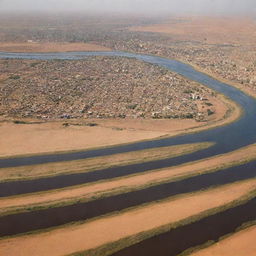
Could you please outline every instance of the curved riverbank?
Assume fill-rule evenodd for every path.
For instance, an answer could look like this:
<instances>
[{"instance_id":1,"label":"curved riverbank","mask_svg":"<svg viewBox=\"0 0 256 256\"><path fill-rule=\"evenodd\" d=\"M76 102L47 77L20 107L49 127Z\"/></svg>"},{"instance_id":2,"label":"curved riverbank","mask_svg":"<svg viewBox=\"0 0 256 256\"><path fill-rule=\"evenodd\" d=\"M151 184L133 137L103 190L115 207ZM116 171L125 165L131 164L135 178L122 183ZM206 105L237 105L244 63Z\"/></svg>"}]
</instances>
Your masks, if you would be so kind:
<instances>
[{"instance_id":1,"label":"curved riverbank","mask_svg":"<svg viewBox=\"0 0 256 256\"><path fill-rule=\"evenodd\" d=\"M239 109L232 103L228 100L221 97L222 102L224 99L226 106L227 104L229 108L228 113L227 113L216 121L211 122L203 125L203 127L201 128L190 129L190 130L185 132L197 132L203 130L201 129L206 129L211 128L229 123L238 119L241 113L235 113L235 115L228 116L232 110L237 109L235 110ZM29 54L23 53L21 57L20 58L35 58L40 59L44 55L45 59L51 59L52 57L55 59L61 58L62 53L44 54L37 53L33 54ZM17 54L13 53L9 53L10 56L7 58L19 58L19 56L18 52ZM181 133L183 131L179 131L175 132L171 132L171 136L176 135ZM76 54L79 54L79 52L73 52L74 56L68 58L81 59L79 58L75 58ZM0 53L0 57L1 59L1 55L7 55L9 54L7 53ZM17 156L17 158L26 158L26 156L22 157L23 156ZM72 55L72 53L66 53L66 55ZM97 55L101 55L101 53L94 53ZM127 53L119 53L122 54L129 54ZM116 56L118 54L112 53ZM130 56L123 56L126 57L132 57ZM168 132L165 134L169 134L169 130ZM139 56L138 54L138 60L139 58L140 54ZM92 54L90 56L94 54L92 52ZM194 127L190 127L188 128L192 128ZM54 152L51 154L55 154ZM1 168L1 164L0 162L0 166ZM169 124L172 125L172 123ZM110 56L112 55L107 55ZM52 136L55 137L57 136ZM40 149L41 151L41 146Z\"/></svg>"},{"instance_id":2,"label":"curved riverbank","mask_svg":"<svg viewBox=\"0 0 256 256\"><path fill-rule=\"evenodd\" d=\"M143 172L154 169L172 166L228 152L250 144L256 141L256 124L254 116L256 115L256 103L255 99L232 87L195 70L190 66L180 62L157 57L120 52L98 52L94 53L76 52L77 53L28 54L0 53L0 58L18 58L41 59L80 59L85 57L94 55L109 56L121 56L135 58L170 69L188 78L203 84L222 93L238 104L243 110L243 116L237 121L227 125L204 131L198 133L182 135L171 138L163 138L158 140L138 142L133 144L117 146L117 147L65 154L56 154L13 159L0 159L0 167L7 167L25 165L29 165L52 162L75 160L84 158L108 155L125 152L127 152L156 147L161 147L189 143L211 141L217 143L212 147L205 150L172 159L152 162L150 162L146 165L135 165L109 170L100 170L94 173L92 178L86 176L89 174L84 174L82 178L80 173L78 176L72 175L59 176L54 179L42 179L25 182L1 184L0 191L6 190L7 186L12 187L12 194L29 193L49 189L53 189L90 182L103 179L118 177L138 172Z\"/></svg>"},{"instance_id":3,"label":"curved riverbank","mask_svg":"<svg viewBox=\"0 0 256 256\"><path fill-rule=\"evenodd\" d=\"M67 59L77 59L92 55L99 55L132 57L168 68L188 78L199 82L227 96L243 109L243 115L235 122L222 126L192 134L185 134L170 138L163 138L156 140L141 142L109 148L66 154L56 154L15 159L1 159L0 164L4 167L73 160L91 157L103 156L152 148L160 148L168 146L209 141L215 143L212 147L186 155L174 158L164 159L118 167L96 170L90 173L84 173L64 175L53 177L23 181L0 183L0 192L3 197L13 195L51 190L82 184L107 180L134 174L146 173L153 170L173 166L214 156L232 151L256 142L256 124L255 120L256 112L256 100L233 87L212 78L183 63L158 57L116 52L106 53L86 53L34 54L6 54L13 57L54 59L52 58ZM1 217L1 231L3 236L16 234L64 225L71 222L95 218L118 211L125 211L132 207L139 207L144 204L181 194L193 192L224 184L229 184L256 177L255 161L248 163L210 173L206 173L192 177L188 177L183 180L173 181L139 190L116 195L92 201L48 209L15 214ZM246 207L242 207L242 212L236 207L224 212L224 220L219 214L213 215L214 221L206 222L205 227L210 225L214 227L217 235L213 239L223 235L223 230L219 231L218 225L229 219L232 213L233 220L229 229L224 230L224 235L233 231L234 227L238 227L244 222L255 218L255 197ZM159 253L159 248L163 248L162 255L166 255L165 249L169 250L168 243L169 236L168 232L160 236L165 238L163 243L158 244L159 238L153 239L135 247L140 247L139 254L141 249L146 252L151 251L152 245ZM124 255L133 252L134 247L131 247L117 255ZM179 252L186 249L177 244L178 248L173 249L172 253ZM189 246L195 246L189 239L196 236L186 236ZM183 235L191 226L177 231ZM202 226L200 221L191 225L197 228ZM172 239L179 240L175 234ZM249 208L251 215L247 214Z\"/></svg>"}]
</instances>

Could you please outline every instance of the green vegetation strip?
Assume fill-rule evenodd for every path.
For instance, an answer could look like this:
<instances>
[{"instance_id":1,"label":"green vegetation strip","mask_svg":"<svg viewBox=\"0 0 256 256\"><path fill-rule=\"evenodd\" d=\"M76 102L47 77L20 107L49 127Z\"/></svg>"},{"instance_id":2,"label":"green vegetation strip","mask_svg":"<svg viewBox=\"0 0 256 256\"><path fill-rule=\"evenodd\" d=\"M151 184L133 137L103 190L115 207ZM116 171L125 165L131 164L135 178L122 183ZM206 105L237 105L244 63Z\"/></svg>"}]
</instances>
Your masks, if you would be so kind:
<instances>
[{"instance_id":1,"label":"green vegetation strip","mask_svg":"<svg viewBox=\"0 0 256 256\"><path fill-rule=\"evenodd\" d=\"M208 142L203 143L187 144L157 148L135 151L137 152L132 152L116 154L113 156L105 156L101 157L89 158L82 160L77 160L65 162L50 163L37 165L26 166L5 168L0 170L1 183L12 181L29 180L37 178L41 178L52 177L57 176L61 174L69 174L91 172L100 169L116 167L147 162L149 161L158 160L177 157L183 155L189 154L193 152L208 148L214 145L214 143Z\"/></svg>"},{"instance_id":2,"label":"green vegetation strip","mask_svg":"<svg viewBox=\"0 0 256 256\"><path fill-rule=\"evenodd\" d=\"M100 199L134 191L140 190L167 183L171 182L180 181L189 178L205 174L210 173L221 171L227 168L240 165L245 164L255 159L256 158L247 159L221 165L217 167L213 168L209 168L203 171L196 171L179 176L175 177L158 180L141 185L137 186L127 187L120 187L105 191L101 191L92 195L90 193L89 197L84 196L72 198L66 198L62 200L59 200L45 203L33 204L27 206L15 207L9 207L5 209L0 209L0 217L3 216L15 214L32 211L43 210L51 208L61 207L80 203L84 203ZM72 189L84 187L89 186L96 184L104 183L107 181L100 181L92 183L85 185L81 185L68 188L69 190ZM140 176L140 174L131 174L133 175L126 176L126 178ZM60 191L67 190L67 188L61 189L54 190L49 193ZM39 196L46 193L38 192L40 193L34 193L29 195L37 195ZM117 177L119 178L111 179L111 181L117 181L123 178ZM154 172L164 170L162 169L158 169L147 173L152 173ZM20 196L9 197L12 198L17 198L25 196L19 195ZM187 163L178 167L189 165L192 163ZM211 189L218 186L212 186ZM173 197L176 198L176 196Z\"/></svg>"},{"instance_id":3,"label":"green vegetation strip","mask_svg":"<svg viewBox=\"0 0 256 256\"><path fill-rule=\"evenodd\" d=\"M97 248L81 252L73 253L68 256L108 256L127 247L131 246L142 241L150 238L167 232L173 229L192 223L196 222L202 219L207 217L237 206L245 203L256 196L256 190L254 190L244 196L225 205L207 210L203 212L180 221L161 226L157 228L147 231L139 233L135 235L124 238L114 242L103 245ZM182 254L182 256L187 255L193 251L190 248L190 251L186 250L186 254ZM250 223L247 223L246 228L249 225L254 225L254 221ZM204 246L210 245L214 242L210 241L206 244ZM192 249L194 250L199 249L199 247Z\"/></svg>"}]
</instances>

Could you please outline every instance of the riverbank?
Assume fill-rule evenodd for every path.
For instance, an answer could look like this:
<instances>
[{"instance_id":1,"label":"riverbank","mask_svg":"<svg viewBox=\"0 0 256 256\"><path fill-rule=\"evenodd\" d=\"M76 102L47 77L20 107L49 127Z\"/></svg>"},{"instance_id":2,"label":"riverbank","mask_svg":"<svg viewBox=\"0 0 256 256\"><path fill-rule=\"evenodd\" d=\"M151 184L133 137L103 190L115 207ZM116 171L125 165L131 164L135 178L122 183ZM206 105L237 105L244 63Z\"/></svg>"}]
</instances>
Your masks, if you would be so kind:
<instances>
[{"instance_id":1,"label":"riverbank","mask_svg":"<svg viewBox=\"0 0 256 256\"><path fill-rule=\"evenodd\" d=\"M202 160L183 164L183 165L151 171L147 173L130 175L123 178L117 178L112 180L95 182L91 184L81 185L60 189L25 195L16 196L0 199L0 201L2 208L0 212L1 215L10 212L21 212L28 208L31 210L38 208L45 208L70 204L72 204L77 201L88 201L90 200L128 192L150 187L168 182L185 179L194 176L217 171L226 168L248 162L256 159L256 144L240 149L236 151ZM6 169L8 174L8 170L12 171L12 167L8 169ZM22 169L27 167L19 167Z\"/></svg>"},{"instance_id":2,"label":"riverbank","mask_svg":"<svg viewBox=\"0 0 256 256\"><path fill-rule=\"evenodd\" d=\"M255 238L256 236L256 227L254 224L253 226L236 233L235 234L228 237L205 249L200 250L197 252L190 254L190 256L217 256L215 255L222 256L241 256L241 254L249 256L249 255L253 256L255 254L256 250Z\"/></svg>"},{"instance_id":3,"label":"riverbank","mask_svg":"<svg viewBox=\"0 0 256 256\"><path fill-rule=\"evenodd\" d=\"M42 122L31 119L9 120L0 122L0 133L2 138L0 142L0 157L10 157L39 154L58 153L75 150L75 151L116 145L135 142L139 141L156 139L160 137L165 137L174 136L185 133L197 132L223 125L233 122L241 116L241 110L237 105L219 94L215 101L216 112L213 116L211 121L205 122L198 122L192 119L157 120L137 119L88 119L83 121L77 120Z\"/></svg>"},{"instance_id":4,"label":"riverbank","mask_svg":"<svg viewBox=\"0 0 256 256\"><path fill-rule=\"evenodd\" d=\"M2 168L0 174L0 178L1 182L24 180L55 176L59 175L80 173L91 172L95 170L111 168L112 167L122 166L156 160L178 157L179 156L205 149L213 145L213 143L209 143L204 143L187 144L174 146L165 147L161 148L161 150L153 148L154 149L141 150L134 152L122 153L109 156L105 156L64 162L50 163L46 164L25 166L18 167Z\"/></svg>"}]
</instances>

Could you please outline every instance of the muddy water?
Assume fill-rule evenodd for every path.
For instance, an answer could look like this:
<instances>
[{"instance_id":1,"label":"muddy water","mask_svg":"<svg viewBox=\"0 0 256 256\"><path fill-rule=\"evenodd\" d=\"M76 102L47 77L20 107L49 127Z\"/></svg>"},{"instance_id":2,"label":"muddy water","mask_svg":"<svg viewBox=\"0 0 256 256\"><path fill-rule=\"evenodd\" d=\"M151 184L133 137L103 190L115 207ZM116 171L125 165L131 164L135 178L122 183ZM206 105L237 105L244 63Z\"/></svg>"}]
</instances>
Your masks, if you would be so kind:
<instances>
[{"instance_id":1,"label":"muddy water","mask_svg":"<svg viewBox=\"0 0 256 256\"><path fill-rule=\"evenodd\" d=\"M85 220L124 209L159 200L179 194L193 192L213 186L226 184L255 177L256 177L256 170L255 166L256 162L252 162L244 165L233 167L215 172L189 178L179 181L162 184L140 190L113 196L93 201L66 206L37 211L23 213L1 217L0 218L0 236L12 235L61 225L75 221Z\"/></svg>"}]
</instances>

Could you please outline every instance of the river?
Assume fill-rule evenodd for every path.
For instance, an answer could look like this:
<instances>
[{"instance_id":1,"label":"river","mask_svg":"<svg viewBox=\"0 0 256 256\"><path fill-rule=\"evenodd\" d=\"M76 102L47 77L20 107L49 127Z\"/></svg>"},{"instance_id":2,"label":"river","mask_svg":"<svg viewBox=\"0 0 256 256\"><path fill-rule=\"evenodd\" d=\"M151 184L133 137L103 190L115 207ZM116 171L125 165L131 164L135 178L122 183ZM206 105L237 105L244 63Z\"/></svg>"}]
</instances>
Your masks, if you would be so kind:
<instances>
[{"instance_id":1,"label":"river","mask_svg":"<svg viewBox=\"0 0 256 256\"><path fill-rule=\"evenodd\" d=\"M168 159L159 160L119 167L104 169L86 173L72 174L29 180L0 183L0 196L3 197L49 190L124 176L135 173L144 172L155 169L177 165L232 151L256 142L256 100L237 89L196 70L192 67L181 62L155 56L134 54L123 52L80 52L58 53L8 53L0 52L0 58L48 60L79 60L91 56L114 56L134 58L164 67L185 77L205 85L225 95L238 104L243 111L242 117L234 122L226 125L203 131L179 136L135 143L108 148L70 153L35 156L9 159L0 159L0 168L63 161L67 161L134 151L145 149L175 145L210 141L215 143L212 147L186 155ZM256 177L256 161L213 173L209 173L179 181L158 185L141 190L104 198L85 203L79 203L74 205L11 215L0 217L1 236L12 235L44 228L61 225L74 221L83 220L106 214L172 196L178 194L191 192L217 185L225 184ZM204 219L196 223L179 228L161 235L162 239L158 237L149 239L129 248L123 250L114 255L155 255L153 250L157 250L157 255L175 255L190 247L206 242L205 239L216 239L233 231L244 222L254 220L256 211L255 198L245 204ZM233 219L228 226L215 231L214 235L207 229L207 225L220 226L223 222L228 221L232 213ZM169 241L178 241L179 237L186 235L186 243L176 243L176 248L171 248ZM201 235L195 240L191 234L199 231ZM252 214L244 215L239 213L248 211L249 208Z\"/></svg>"}]
</instances>

